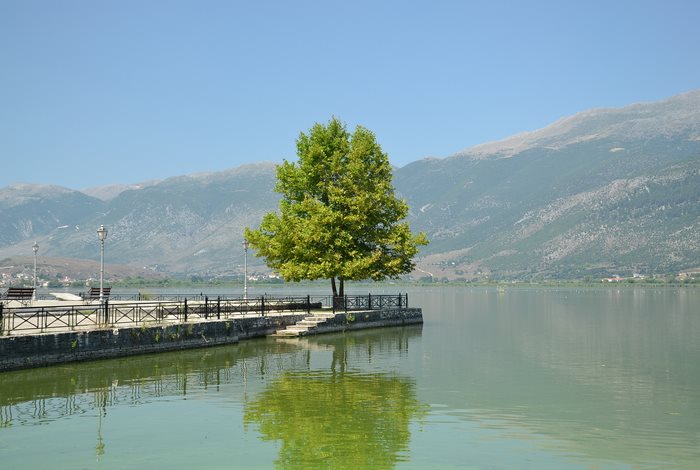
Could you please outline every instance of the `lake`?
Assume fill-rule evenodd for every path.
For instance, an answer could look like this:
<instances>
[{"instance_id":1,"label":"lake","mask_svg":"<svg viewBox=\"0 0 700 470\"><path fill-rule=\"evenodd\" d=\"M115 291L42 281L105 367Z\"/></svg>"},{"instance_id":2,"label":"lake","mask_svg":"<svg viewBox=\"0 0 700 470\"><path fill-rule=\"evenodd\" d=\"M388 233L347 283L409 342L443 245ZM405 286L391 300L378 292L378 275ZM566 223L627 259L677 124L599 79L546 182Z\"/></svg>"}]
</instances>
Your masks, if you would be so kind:
<instances>
[{"instance_id":1,"label":"lake","mask_svg":"<svg viewBox=\"0 0 700 470\"><path fill-rule=\"evenodd\" d=\"M296 339L249 339L237 345L0 373L0 463L5 468L295 468L700 468L700 289L646 288L527 288L429 287L409 289L409 305L423 307L425 325L369 330ZM372 292L395 293L400 289L390 286ZM290 288L266 289L268 293L288 292Z\"/></svg>"}]
</instances>

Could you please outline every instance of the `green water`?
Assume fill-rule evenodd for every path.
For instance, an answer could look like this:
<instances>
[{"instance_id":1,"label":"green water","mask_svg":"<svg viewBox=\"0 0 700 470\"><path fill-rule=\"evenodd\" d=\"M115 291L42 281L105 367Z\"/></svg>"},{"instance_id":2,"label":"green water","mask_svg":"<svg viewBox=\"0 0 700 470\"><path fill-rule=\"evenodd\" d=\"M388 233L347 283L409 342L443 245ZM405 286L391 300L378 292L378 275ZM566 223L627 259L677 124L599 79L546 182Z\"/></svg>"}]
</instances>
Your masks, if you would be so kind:
<instances>
[{"instance_id":1,"label":"green water","mask_svg":"<svg viewBox=\"0 0 700 470\"><path fill-rule=\"evenodd\" d=\"M0 374L0 468L372 468L700 468L700 289L511 289L455 288L418 288L410 292L410 304L424 308L425 325L319 336L300 340L251 339L238 345L6 373Z\"/></svg>"}]
</instances>

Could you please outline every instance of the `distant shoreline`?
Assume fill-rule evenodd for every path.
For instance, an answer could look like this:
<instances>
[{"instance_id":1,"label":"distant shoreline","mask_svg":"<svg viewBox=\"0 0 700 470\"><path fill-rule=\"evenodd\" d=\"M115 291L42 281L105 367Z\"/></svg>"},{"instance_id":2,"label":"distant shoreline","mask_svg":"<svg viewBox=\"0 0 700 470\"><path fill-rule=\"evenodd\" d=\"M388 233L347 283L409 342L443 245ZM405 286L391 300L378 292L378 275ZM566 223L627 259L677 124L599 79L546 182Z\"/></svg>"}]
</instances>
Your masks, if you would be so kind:
<instances>
[{"instance_id":1,"label":"distant shoreline","mask_svg":"<svg viewBox=\"0 0 700 470\"><path fill-rule=\"evenodd\" d=\"M603 289L656 288L666 289L677 288L700 288L700 278L691 278L685 281L645 280L624 280L611 282L603 281L566 280L556 281L480 281L476 282L444 281L432 282L404 281L400 280L388 282L351 282L346 285L346 292L362 292L378 288L382 289L415 287L422 288L460 287L467 288L492 288L496 289L517 288L570 288ZM195 292L226 289L243 291L243 284L236 282L192 282L174 279L169 282L143 283L129 282L107 282L108 285L121 291L133 290L137 292L148 294L150 290L156 290L166 289L171 290L178 289ZM295 289L314 288L323 290L327 288L330 296L330 287L326 281L306 281L298 283L286 282L256 282L248 284L249 289L259 291L290 288ZM36 291L40 295L47 295L50 291L76 293L85 291L89 288L82 284L78 286L59 286L41 287ZM0 286L0 293L4 292L9 286Z\"/></svg>"},{"instance_id":2,"label":"distant shoreline","mask_svg":"<svg viewBox=\"0 0 700 470\"><path fill-rule=\"evenodd\" d=\"M350 290L355 288L400 286L405 287L409 286L424 287L453 286L474 287L506 287L510 286L525 287L529 286L538 287L546 286L559 287L567 286L582 287L619 287L623 286L652 287L700 287L700 278L691 278L686 281L646 280L630 279L615 281L558 280L530 281L519 280L511 281L501 280L466 282L462 281L443 281L427 282L403 280L376 282L347 282L346 286ZM239 282L192 282L174 279L169 282L150 283L146 282L142 283L118 282L109 284L116 288L175 288L180 287L203 288L243 288L243 284ZM327 287L331 290L326 280L320 281L290 282L256 282L247 284L250 288L277 287Z\"/></svg>"}]
</instances>

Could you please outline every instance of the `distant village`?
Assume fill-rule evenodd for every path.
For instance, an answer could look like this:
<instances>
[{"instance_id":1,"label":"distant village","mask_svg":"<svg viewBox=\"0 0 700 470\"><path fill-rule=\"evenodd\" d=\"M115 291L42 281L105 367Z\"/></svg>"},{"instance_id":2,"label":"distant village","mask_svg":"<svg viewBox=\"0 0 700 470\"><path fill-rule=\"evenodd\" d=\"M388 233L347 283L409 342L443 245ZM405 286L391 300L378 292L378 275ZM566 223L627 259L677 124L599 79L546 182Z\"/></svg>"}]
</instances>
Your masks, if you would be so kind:
<instances>
[{"instance_id":1,"label":"distant village","mask_svg":"<svg viewBox=\"0 0 700 470\"><path fill-rule=\"evenodd\" d=\"M630 277L625 277L615 274L612 276L601 279L601 282L613 283L643 281L651 279L667 279L669 276L647 276L635 273ZM690 270L677 273L674 277L676 281L684 281L696 279L700 280L700 269L696 270Z\"/></svg>"},{"instance_id":2,"label":"distant village","mask_svg":"<svg viewBox=\"0 0 700 470\"><path fill-rule=\"evenodd\" d=\"M63 276L58 278L47 279L37 275L37 287L49 288L50 287L81 287L95 285L99 283L99 279L87 278L89 279L74 279L69 276ZM33 286L33 274L26 272L9 273L7 272L0 272L0 287L21 286Z\"/></svg>"},{"instance_id":3,"label":"distant village","mask_svg":"<svg viewBox=\"0 0 700 470\"><path fill-rule=\"evenodd\" d=\"M37 288L78 288L94 286L99 284L99 278L95 277L81 278L74 277L62 273L58 273L47 276L41 272L37 276ZM32 269L21 266L0 266L0 287L11 287L32 286L34 281ZM253 273L246 276L249 283L280 283L284 281L280 275L273 273ZM217 281L218 282L243 282L243 275L230 275L228 276L218 276L207 278L200 276L193 276L184 279L196 283ZM149 279L113 275L106 277L110 283L119 283L140 280L144 283L148 283ZM157 280L163 280L168 278L161 276Z\"/></svg>"}]
</instances>

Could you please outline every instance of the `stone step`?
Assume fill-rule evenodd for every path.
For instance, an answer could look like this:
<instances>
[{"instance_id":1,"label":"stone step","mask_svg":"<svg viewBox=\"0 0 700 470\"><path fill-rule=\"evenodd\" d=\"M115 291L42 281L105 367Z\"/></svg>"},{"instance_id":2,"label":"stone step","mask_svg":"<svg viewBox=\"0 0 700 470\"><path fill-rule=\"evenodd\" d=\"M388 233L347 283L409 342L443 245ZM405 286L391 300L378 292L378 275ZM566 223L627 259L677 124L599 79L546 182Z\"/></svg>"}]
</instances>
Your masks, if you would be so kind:
<instances>
[{"instance_id":1,"label":"stone step","mask_svg":"<svg viewBox=\"0 0 700 470\"><path fill-rule=\"evenodd\" d=\"M278 331L274 334L277 336L286 336L293 337L304 336L312 333L312 331L307 329L298 329L290 327L286 329Z\"/></svg>"},{"instance_id":2,"label":"stone step","mask_svg":"<svg viewBox=\"0 0 700 470\"><path fill-rule=\"evenodd\" d=\"M275 336L286 337L293 337L304 336L298 331L284 330L280 330L275 333Z\"/></svg>"},{"instance_id":3,"label":"stone step","mask_svg":"<svg viewBox=\"0 0 700 470\"><path fill-rule=\"evenodd\" d=\"M286 330L299 331L307 331L311 329L315 328L315 326L303 325L295 324L297 325L291 325L286 328Z\"/></svg>"},{"instance_id":4,"label":"stone step","mask_svg":"<svg viewBox=\"0 0 700 470\"><path fill-rule=\"evenodd\" d=\"M305 320L307 319L299 321L295 324L298 325L306 325L314 327L318 325L319 324L323 323L327 320Z\"/></svg>"},{"instance_id":5,"label":"stone step","mask_svg":"<svg viewBox=\"0 0 700 470\"><path fill-rule=\"evenodd\" d=\"M280 330L275 333L276 336L301 336L311 334L319 325L324 323L328 320L335 317L336 314L332 313L315 313L311 316L306 317L295 324L288 326L285 330Z\"/></svg>"}]
</instances>

